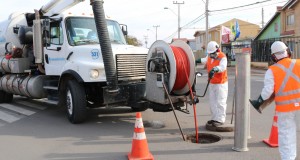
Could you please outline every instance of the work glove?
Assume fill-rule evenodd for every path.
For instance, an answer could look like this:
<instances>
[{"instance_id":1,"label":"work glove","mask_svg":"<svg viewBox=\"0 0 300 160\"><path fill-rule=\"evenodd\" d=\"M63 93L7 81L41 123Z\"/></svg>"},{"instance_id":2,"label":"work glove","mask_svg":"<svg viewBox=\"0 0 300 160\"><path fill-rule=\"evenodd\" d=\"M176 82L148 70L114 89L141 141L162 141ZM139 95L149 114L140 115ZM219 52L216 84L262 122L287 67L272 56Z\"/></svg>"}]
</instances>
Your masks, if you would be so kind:
<instances>
[{"instance_id":1,"label":"work glove","mask_svg":"<svg viewBox=\"0 0 300 160\"><path fill-rule=\"evenodd\" d=\"M200 63L201 63L201 58L197 59L197 61L196 59L195 64Z\"/></svg>"},{"instance_id":2,"label":"work glove","mask_svg":"<svg viewBox=\"0 0 300 160\"><path fill-rule=\"evenodd\" d=\"M218 67L213 67L209 73L209 79L211 79L217 71L218 73L219 71Z\"/></svg>"},{"instance_id":3,"label":"work glove","mask_svg":"<svg viewBox=\"0 0 300 160\"><path fill-rule=\"evenodd\" d=\"M261 110L262 112L262 108L260 107L264 102L264 101L261 96L262 95L260 95L257 100L251 100L249 99L250 102L255 109L260 113L262 113Z\"/></svg>"}]
</instances>

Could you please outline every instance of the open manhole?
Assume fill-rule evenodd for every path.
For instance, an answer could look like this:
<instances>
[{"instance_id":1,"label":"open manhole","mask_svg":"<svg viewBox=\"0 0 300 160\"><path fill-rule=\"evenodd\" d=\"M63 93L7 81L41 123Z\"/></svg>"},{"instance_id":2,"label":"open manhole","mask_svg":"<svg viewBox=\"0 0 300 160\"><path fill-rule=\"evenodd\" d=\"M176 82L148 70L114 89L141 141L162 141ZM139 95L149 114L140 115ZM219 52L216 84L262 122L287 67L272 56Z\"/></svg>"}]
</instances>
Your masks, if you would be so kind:
<instances>
[{"instance_id":1,"label":"open manhole","mask_svg":"<svg viewBox=\"0 0 300 160\"><path fill-rule=\"evenodd\" d=\"M216 135L207 133L198 133L198 143L202 144L206 144L213 143L220 141L222 139L221 136ZM196 138L195 134L190 134L192 135L187 135L186 138L187 141L194 143L196 143Z\"/></svg>"}]
</instances>

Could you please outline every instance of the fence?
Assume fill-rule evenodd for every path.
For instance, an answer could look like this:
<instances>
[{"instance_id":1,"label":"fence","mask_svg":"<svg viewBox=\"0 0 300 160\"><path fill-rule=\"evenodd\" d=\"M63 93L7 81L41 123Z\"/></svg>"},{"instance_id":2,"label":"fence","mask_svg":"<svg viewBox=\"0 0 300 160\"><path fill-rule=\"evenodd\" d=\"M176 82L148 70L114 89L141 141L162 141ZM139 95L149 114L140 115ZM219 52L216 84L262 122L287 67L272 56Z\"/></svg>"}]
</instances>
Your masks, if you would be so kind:
<instances>
[{"instance_id":1,"label":"fence","mask_svg":"<svg viewBox=\"0 0 300 160\"><path fill-rule=\"evenodd\" d=\"M256 62L270 62L271 58L270 60L271 51L270 49L273 42L277 41L281 41L285 43L288 46L292 53L292 58L300 58L300 37L283 37L279 38L276 38L260 40L255 40L251 42L252 52L251 61Z\"/></svg>"}]
</instances>

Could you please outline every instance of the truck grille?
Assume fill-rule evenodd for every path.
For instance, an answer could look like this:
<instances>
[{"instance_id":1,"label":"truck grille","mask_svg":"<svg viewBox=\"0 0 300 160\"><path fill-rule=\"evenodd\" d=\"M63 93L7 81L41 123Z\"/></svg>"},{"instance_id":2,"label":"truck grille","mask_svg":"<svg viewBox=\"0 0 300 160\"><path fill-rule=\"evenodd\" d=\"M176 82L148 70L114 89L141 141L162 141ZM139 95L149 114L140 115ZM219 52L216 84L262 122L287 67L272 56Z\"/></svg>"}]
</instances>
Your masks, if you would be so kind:
<instances>
[{"instance_id":1,"label":"truck grille","mask_svg":"<svg viewBox=\"0 0 300 160\"><path fill-rule=\"evenodd\" d=\"M129 80L140 79L145 78L146 70L146 63L147 55L145 54L120 54L116 55L116 60L117 76L118 80Z\"/></svg>"}]
</instances>

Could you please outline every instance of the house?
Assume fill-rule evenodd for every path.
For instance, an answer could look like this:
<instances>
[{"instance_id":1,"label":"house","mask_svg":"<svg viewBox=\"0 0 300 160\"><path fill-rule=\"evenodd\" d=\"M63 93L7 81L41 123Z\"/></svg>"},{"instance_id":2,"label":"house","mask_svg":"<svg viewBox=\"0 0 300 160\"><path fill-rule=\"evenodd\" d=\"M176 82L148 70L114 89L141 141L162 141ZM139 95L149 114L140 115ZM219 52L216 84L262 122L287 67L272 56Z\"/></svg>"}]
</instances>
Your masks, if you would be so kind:
<instances>
[{"instance_id":1,"label":"house","mask_svg":"<svg viewBox=\"0 0 300 160\"><path fill-rule=\"evenodd\" d=\"M274 38L279 38L281 33L281 15L277 8L277 12L274 15L266 24L254 39L255 40L260 40ZM280 6L279 8L281 8Z\"/></svg>"},{"instance_id":2,"label":"house","mask_svg":"<svg viewBox=\"0 0 300 160\"><path fill-rule=\"evenodd\" d=\"M296 20L299 20L300 18L300 5L299 0L289 0L282 8L280 11L282 16L281 17L281 22L282 26L281 31L281 37L296 36L300 36L300 23L296 23L295 19Z\"/></svg>"},{"instance_id":3,"label":"house","mask_svg":"<svg viewBox=\"0 0 300 160\"><path fill-rule=\"evenodd\" d=\"M300 19L300 5L299 0L289 0L285 5L281 7L277 7L277 11L274 15L269 21L266 25L259 33L256 37L255 40L259 40L275 38L296 37L300 36L300 23L296 23L296 19Z\"/></svg>"},{"instance_id":4,"label":"house","mask_svg":"<svg viewBox=\"0 0 300 160\"><path fill-rule=\"evenodd\" d=\"M222 41L222 35L221 31L223 25L224 26L230 29L233 23L234 25L236 21L237 21L239 25L241 34L238 40L241 41L247 40L248 41L252 39L256 36L260 29L259 25L258 25L248 22L238 19L235 19L235 18L216 26L209 29L208 34L208 41L216 41L217 43L221 45L221 50L227 54L231 54L231 48L232 44L231 42L227 43L221 43ZM200 52L198 53L202 56L205 55L205 46L206 40L205 42L206 36L206 32L204 31L196 31L194 35L196 42L196 50Z\"/></svg>"},{"instance_id":5,"label":"house","mask_svg":"<svg viewBox=\"0 0 300 160\"><path fill-rule=\"evenodd\" d=\"M285 42L289 47L292 52L294 52L293 58L299 58L300 56L300 52L299 54L300 49L300 45L299 44L300 40L299 35L300 37L300 25L299 21L296 24L296 20L298 20L300 19L300 5L299 0L289 0L282 8L280 11L281 15L281 35L280 33L281 40Z\"/></svg>"},{"instance_id":6,"label":"house","mask_svg":"<svg viewBox=\"0 0 300 160\"><path fill-rule=\"evenodd\" d=\"M268 22L266 25L259 33L255 38L252 44L253 53L252 60L255 61L265 62L269 61L270 52L270 48L273 42L279 40L285 42L290 49L293 53L291 58L300 58L300 23L295 21L300 19L300 5L299 0L289 0L284 6L278 7L276 12L272 18Z\"/></svg>"}]
</instances>

